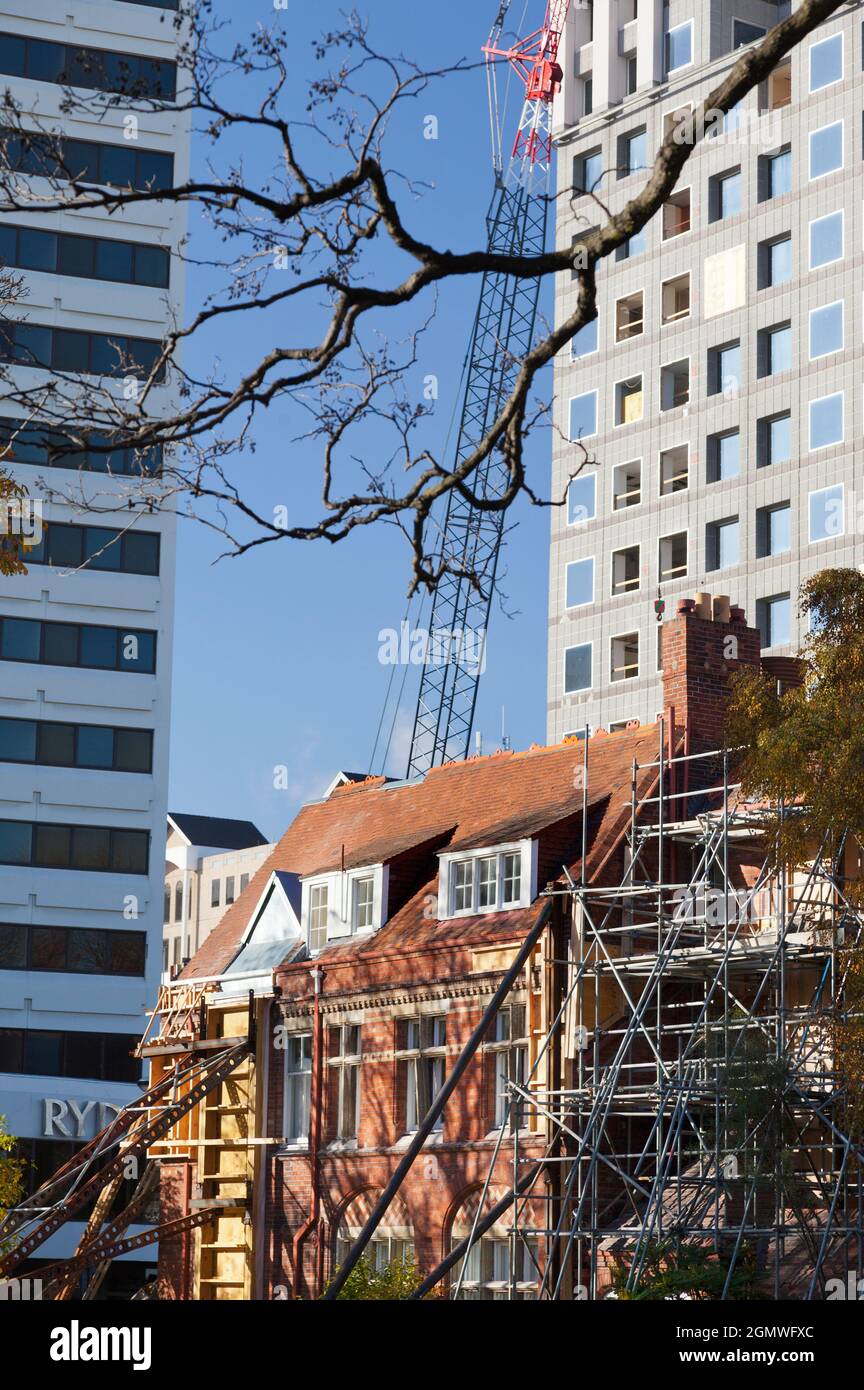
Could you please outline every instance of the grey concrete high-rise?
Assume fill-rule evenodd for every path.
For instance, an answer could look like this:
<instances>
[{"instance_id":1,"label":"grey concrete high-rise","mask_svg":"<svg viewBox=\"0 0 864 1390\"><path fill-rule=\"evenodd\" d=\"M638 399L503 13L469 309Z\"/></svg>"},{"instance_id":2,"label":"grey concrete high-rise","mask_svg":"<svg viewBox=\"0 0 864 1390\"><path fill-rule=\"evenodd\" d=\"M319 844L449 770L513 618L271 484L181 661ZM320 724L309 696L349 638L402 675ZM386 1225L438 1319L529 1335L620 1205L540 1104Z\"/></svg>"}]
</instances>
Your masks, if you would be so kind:
<instances>
[{"instance_id":1,"label":"grey concrete high-rise","mask_svg":"<svg viewBox=\"0 0 864 1390\"><path fill-rule=\"evenodd\" d=\"M46 529L25 574L0 583L0 1109L27 1162L27 1186L37 1186L139 1092L140 1063L131 1055L155 1000L160 978L175 562L175 520L140 501L161 461L124 450L63 458L48 450L40 411L30 418L3 388L0 415L3 464L43 507ZM11 93L25 131L61 139L62 161L56 182L27 141L3 136L3 158L24 189L0 224L0 260L22 276L27 297L0 341L15 387L30 392L62 379L74 393L86 380L121 394L145 373L168 326L183 314L184 264L176 252L185 228L185 209L170 202L132 205L124 211L65 207L66 173L95 188L171 186L189 179L190 118L171 101L185 74L177 68L178 0L0 0L0 91ZM70 1222L38 1252L49 1260L71 1252L84 1230L80 1220ZM150 394L153 413L172 410L177 386L171 375ZM132 80L136 97L112 102ZM39 201L64 205L45 211Z\"/></svg>"},{"instance_id":2,"label":"grey concrete high-rise","mask_svg":"<svg viewBox=\"0 0 864 1390\"><path fill-rule=\"evenodd\" d=\"M801 581L826 566L861 564L862 302L862 136L864 7L845 4L696 146L663 213L598 271L598 315L557 364L553 491L561 497L585 449L593 461L569 487L568 507L553 511L549 617L548 735L552 742L573 731L654 719L661 706L659 597L672 617L677 600L701 590L731 597L761 629L766 654L793 654L804 635L796 601ZM637 192L667 128L684 120L729 71L741 51L787 14L788 6L757 0L575 0L562 45L565 82L557 104L558 246L569 245L603 217L589 190L616 212ZM573 312L576 284L564 279L557 288L556 319Z\"/></svg>"}]
</instances>

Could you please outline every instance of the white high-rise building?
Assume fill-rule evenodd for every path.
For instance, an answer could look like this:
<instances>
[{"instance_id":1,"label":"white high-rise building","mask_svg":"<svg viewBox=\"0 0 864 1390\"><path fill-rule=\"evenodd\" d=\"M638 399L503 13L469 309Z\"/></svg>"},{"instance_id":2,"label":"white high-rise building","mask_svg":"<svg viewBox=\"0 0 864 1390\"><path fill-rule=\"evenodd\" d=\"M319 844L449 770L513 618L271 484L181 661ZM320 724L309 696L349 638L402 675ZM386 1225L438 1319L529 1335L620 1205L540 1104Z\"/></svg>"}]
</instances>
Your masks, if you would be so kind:
<instances>
[{"instance_id":1,"label":"white high-rise building","mask_svg":"<svg viewBox=\"0 0 864 1390\"><path fill-rule=\"evenodd\" d=\"M0 403L4 441L15 436L3 465L38 499L42 477L84 503L54 500L45 506L46 531L25 575L0 581L0 1112L30 1163L29 1182L34 1186L138 1093L139 1065L131 1055L160 980L176 530L171 518L130 506L130 473L159 469L159 460L93 454L82 473L62 472L37 419L25 427L8 398ZM26 128L61 133L65 164L92 185L140 186L186 181L189 164L189 118L171 108L176 84L176 0L0 0L0 88L10 90ZM183 301L183 266L175 251L183 230L183 211L168 202L132 206L123 212L18 209L0 219L0 259L19 270L26 287L25 324L3 329L1 348L19 387L50 381L52 371L93 376L117 370L116 344L144 368ZM5 156L38 195L49 192L26 143L9 140ZM132 72L141 92L157 98L151 112L137 99L126 109L99 100ZM76 1220L39 1250L45 1260L71 1251L84 1227ZM65 82L87 99L70 114L62 108ZM152 395L154 411L170 406L170 380Z\"/></svg>"},{"instance_id":2,"label":"white high-rise building","mask_svg":"<svg viewBox=\"0 0 864 1390\"><path fill-rule=\"evenodd\" d=\"M662 618L699 591L731 599L761 631L766 658L789 658L806 635L796 602L802 581L820 569L864 562L860 521L862 388L862 5L844 3L723 121L710 120L661 213L598 268L597 319L583 329L555 369L558 424L553 459L553 496L561 498L585 448L593 461L569 487L568 507L553 512L549 620L548 730L550 742L589 726L614 729L631 720L652 721L661 708ZM562 48L563 90L556 107L558 164L557 245L568 246L604 219L595 197L617 213L643 186L661 140L676 127L687 140L687 121L745 51L789 12L779 0L572 0ZM561 276L555 307L559 324L576 307L576 281Z\"/></svg>"}]
</instances>

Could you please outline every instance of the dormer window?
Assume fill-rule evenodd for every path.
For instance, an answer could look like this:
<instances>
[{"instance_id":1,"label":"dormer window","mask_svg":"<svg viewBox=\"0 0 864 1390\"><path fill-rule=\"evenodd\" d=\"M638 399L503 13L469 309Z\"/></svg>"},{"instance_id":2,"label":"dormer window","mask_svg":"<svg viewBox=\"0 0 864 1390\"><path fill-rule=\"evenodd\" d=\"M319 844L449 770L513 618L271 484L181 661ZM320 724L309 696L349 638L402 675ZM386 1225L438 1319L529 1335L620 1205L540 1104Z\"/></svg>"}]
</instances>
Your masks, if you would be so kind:
<instances>
[{"instance_id":1,"label":"dormer window","mask_svg":"<svg viewBox=\"0 0 864 1390\"><path fill-rule=\"evenodd\" d=\"M377 930L386 922L389 875L387 865L368 866L332 871L312 876L302 882L302 924L309 950L313 954L323 949L329 942Z\"/></svg>"},{"instance_id":2,"label":"dormer window","mask_svg":"<svg viewBox=\"0 0 864 1390\"><path fill-rule=\"evenodd\" d=\"M355 931L370 930L374 927L374 877L371 875L355 879L353 883L353 923Z\"/></svg>"},{"instance_id":3,"label":"dormer window","mask_svg":"<svg viewBox=\"0 0 864 1390\"><path fill-rule=\"evenodd\" d=\"M311 886L309 905L309 946L312 951L320 950L325 944L327 939L329 884L324 883Z\"/></svg>"},{"instance_id":4,"label":"dormer window","mask_svg":"<svg viewBox=\"0 0 864 1390\"><path fill-rule=\"evenodd\" d=\"M439 886L439 919L528 906L533 896L531 885L534 859L534 842L528 841L494 851L487 849L467 853L441 856Z\"/></svg>"}]
</instances>

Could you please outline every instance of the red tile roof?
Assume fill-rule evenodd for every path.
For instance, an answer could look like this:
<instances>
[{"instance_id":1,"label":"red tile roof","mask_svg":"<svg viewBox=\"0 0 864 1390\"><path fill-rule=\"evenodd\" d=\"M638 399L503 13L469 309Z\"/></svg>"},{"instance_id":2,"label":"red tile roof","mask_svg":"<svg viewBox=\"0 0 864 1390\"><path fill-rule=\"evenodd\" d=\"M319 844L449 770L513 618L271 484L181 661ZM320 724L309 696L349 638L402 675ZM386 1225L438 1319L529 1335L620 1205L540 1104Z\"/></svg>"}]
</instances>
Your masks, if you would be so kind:
<instances>
[{"instance_id":1,"label":"red tile roof","mask_svg":"<svg viewBox=\"0 0 864 1390\"><path fill-rule=\"evenodd\" d=\"M183 972L183 978L221 974L236 952L243 931L272 871L281 870L303 875L387 862L409 849L423 845L451 849L465 849L536 836L542 830L581 813L583 743L570 740L565 744L475 758L433 769L421 782L392 784L379 777L337 787L325 801L304 806L268 858ZM588 870L594 873L617 843L628 820L632 761L650 763L658 754L658 725L649 725L610 735L599 733L588 742L588 802L593 814ZM418 903L437 886L432 879L373 938L331 947L327 951L378 950L421 930L428 936L441 926L418 911ZM491 940L504 924L522 933L522 915L511 912L458 921L458 931L467 933L470 922L484 923ZM641 777L642 788L657 775L652 770Z\"/></svg>"}]
</instances>

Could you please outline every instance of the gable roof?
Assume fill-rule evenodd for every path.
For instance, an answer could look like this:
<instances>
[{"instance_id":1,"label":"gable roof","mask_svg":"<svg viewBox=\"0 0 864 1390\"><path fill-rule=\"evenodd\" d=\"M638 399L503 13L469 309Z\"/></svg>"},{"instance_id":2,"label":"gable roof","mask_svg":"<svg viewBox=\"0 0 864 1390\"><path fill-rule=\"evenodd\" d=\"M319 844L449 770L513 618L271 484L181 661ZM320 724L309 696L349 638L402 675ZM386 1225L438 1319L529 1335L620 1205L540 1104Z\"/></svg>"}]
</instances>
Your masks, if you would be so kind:
<instances>
[{"instance_id":1,"label":"gable roof","mask_svg":"<svg viewBox=\"0 0 864 1390\"><path fill-rule=\"evenodd\" d=\"M494 754L434 768L420 782L387 784L382 777L338 786L327 800L304 806L242 894L224 916L181 975L185 978L219 974L233 957L271 873L282 870L302 877L334 870L388 862L409 850L460 850L534 837L547 827L582 813L581 770L585 754L583 742L570 741L557 746ZM658 726L650 725L592 737L588 744L589 872L600 866L618 842L628 821L632 762L651 763L658 753ZM392 938L409 903L370 941ZM651 771L642 775L642 785L657 775ZM517 914L501 914L508 923ZM424 921L426 931L439 924Z\"/></svg>"},{"instance_id":2,"label":"gable roof","mask_svg":"<svg viewBox=\"0 0 864 1390\"><path fill-rule=\"evenodd\" d=\"M168 820L179 833L184 836L189 844L231 850L236 850L266 845L268 841L251 821L173 812L168 812Z\"/></svg>"}]
</instances>

